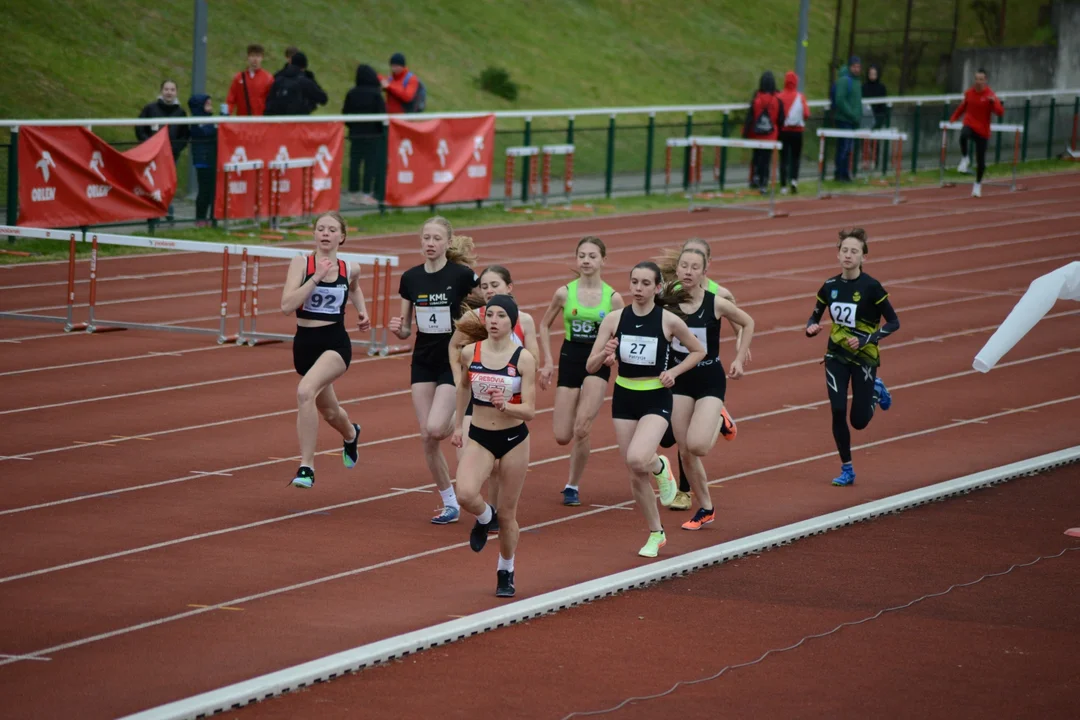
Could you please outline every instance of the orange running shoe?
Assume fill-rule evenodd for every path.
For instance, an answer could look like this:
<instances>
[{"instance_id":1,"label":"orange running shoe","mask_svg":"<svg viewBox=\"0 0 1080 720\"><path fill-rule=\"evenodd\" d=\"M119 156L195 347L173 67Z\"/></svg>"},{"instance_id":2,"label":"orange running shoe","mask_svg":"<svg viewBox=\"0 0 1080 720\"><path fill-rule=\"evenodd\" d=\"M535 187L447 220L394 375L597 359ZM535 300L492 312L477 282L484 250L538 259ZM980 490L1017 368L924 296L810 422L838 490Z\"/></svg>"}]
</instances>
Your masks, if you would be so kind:
<instances>
[{"instance_id":1,"label":"orange running shoe","mask_svg":"<svg viewBox=\"0 0 1080 720\"><path fill-rule=\"evenodd\" d=\"M731 441L735 440L737 433L737 426L725 407L721 411L721 427L720 432L726 441Z\"/></svg>"},{"instance_id":2,"label":"orange running shoe","mask_svg":"<svg viewBox=\"0 0 1080 720\"><path fill-rule=\"evenodd\" d=\"M693 518L682 525L682 529L695 531L701 529L704 525L712 523L715 518L715 509L711 509L707 510L703 508L699 508Z\"/></svg>"}]
</instances>

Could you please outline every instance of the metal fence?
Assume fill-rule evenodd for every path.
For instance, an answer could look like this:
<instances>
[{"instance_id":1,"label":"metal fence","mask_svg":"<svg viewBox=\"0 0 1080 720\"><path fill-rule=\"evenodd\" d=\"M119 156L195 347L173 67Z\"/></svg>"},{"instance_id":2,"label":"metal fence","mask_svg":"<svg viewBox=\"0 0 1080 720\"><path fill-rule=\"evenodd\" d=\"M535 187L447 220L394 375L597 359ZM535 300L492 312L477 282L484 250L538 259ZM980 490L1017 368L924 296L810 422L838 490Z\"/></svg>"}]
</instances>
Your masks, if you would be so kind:
<instances>
[{"instance_id":1,"label":"metal fence","mask_svg":"<svg viewBox=\"0 0 1080 720\"><path fill-rule=\"evenodd\" d=\"M501 202L504 184L502 159L508 146L572 143L576 146L574 162L574 197L608 198L619 195L665 192L665 150L667 138L711 135L740 137L747 106L743 104L720 104L493 112L496 117L496 147L490 200ZM1003 122L1025 125L1021 161L1052 158L1077 145L1076 128L1080 118L1080 89L996 93L1007 106ZM886 126L908 134L910 141L905 145L904 170L936 169L940 151L939 122L949 116L963 96L961 94L879 98L872 102L886 105ZM77 126L114 129L153 124L205 124L206 118L190 118L144 119L0 120L0 179L8 224L14 224L17 216L17 132L19 126ZM389 116L318 115L298 117L216 117L215 123L248 123L380 121L388 124ZM748 183L749 152L725 148L720 167L715 184L722 188ZM673 154L671 192L688 188L689 148ZM812 138L819 127L829 127L827 100L810 101L811 117L805 131ZM348 149L342 168L343 210L363 210L349 190L349 170L354 154ZM530 158L523 158L513 192L522 201L529 201ZM1011 149L995 138L988 153L988 163L1012 161ZM816 142L803 143L804 179L815 172ZM399 118L421 120L474 116L487 113L459 112L395 116ZM385 149L381 154L375 195L382 209L385 168ZM863 127L875 124L869 101L864 104ZM877 163L881 172L889 172L887 149ZM117 141L118 148L131 143Z\"/></svg>"}]
</instances>

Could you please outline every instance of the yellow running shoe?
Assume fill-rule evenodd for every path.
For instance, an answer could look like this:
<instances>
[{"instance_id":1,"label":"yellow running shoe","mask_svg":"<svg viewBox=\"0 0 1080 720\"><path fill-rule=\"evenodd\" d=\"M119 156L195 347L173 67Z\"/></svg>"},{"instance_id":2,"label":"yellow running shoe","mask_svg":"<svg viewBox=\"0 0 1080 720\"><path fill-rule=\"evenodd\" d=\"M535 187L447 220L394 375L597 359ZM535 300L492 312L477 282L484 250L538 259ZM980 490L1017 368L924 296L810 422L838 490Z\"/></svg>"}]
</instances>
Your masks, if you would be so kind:
<instances>
[{"instance_id":1,"label":"yellow running shoe","mask_svg":"<svg viewBox=\"0 0 1080 720\"><path fill-rule=\"evenodd\" d=\"M692 497L690 493L679 490L676 494L675 498L669 509L682 511L689 510L692 506Z\"/></svg>"},{"instance_id":2,"label":"yellow running shoe","mask_svg":"<svg viewBox=\"0 0 1080 720\"><path fill-rule=\"evenodd\" d=\"M662 530L658 532L651 532L648 541L639 551L639 556L651 558L657 557L659 549L663 547L666 543L666 533Z\"/></svg>"},{"instance_id":3,"label":"yellow running shoe","mask_svg":"<svg viewBox=\"0 0 1080 720\"><path fill-rule=\"evenodd\" d=\"M656 480L660 495L660 502L662 506L667 507L671 506L676 496L678 490L678 486L671 473L670 464L665 456L659 455L659 459L662 463L662 467L659 473L652 474L655 480Z\"/></svg>"}]
</instances>

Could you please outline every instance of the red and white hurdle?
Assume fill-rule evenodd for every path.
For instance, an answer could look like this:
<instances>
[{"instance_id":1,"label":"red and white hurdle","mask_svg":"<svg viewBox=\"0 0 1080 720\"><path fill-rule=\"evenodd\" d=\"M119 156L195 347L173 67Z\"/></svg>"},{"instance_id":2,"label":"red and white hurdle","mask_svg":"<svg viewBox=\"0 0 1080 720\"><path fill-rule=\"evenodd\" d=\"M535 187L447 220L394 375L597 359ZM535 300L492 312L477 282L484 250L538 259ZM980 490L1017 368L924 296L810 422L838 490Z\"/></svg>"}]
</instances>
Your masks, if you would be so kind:
<instances>
[{"instance_id":1,"label":"red and white hurdle","mask_svg":"<svg viewBox=\"0 0 1080 720\"><path fill-rule=\"evenodd\" d=\"M1017 184L1018 163L1020 159L1023 136L1025 130L1023 125L1017 124L1000 124L992 123L990 127L991 133L1007 133L1013 135L1013 151L1011 181L995 181L984 178L982 185L1009 187L1010 191L1014 192L1021 188ZM945 175L948 158L948 132L953 131L960 131L964 127L961 122L943 122L938 123L942 133L941 142L939 170L939 179L940 187L953 187L958 183L955 181L946 181Z\"/></svg>"}]
</instances>

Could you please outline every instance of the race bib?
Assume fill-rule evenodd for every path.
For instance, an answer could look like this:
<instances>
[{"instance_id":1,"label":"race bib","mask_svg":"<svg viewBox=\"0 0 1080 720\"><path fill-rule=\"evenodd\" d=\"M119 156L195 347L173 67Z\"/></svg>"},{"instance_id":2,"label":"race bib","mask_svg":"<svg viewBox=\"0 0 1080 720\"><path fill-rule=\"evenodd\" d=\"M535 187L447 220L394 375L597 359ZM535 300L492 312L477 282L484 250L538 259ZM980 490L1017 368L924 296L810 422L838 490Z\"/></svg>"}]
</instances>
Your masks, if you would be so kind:
<instances>
[{"instance_id":1,"label":"race bib","mask_svg":"<svg viewBox=\"0 0 1080 720\"><path fill-rule=\"evenodd\" d=\"M576 319L572 319L570 323L571 329L572 339L576 341L587 340L595 340L597 335L598 325L590 320Z\"/></svg>"},{"instance_id":2,"label":"race bib","mask_svg":"<svg viewBox=\"0 0 1080 720\"><path fill-rule=\"evenodd\" d=\"M326 287L317 286L304 303L303 310L308 312L331 315L339 314L342 310L345 300L346 287L342 286Z\"/></svg>"},{"instance_id":3,"label":"race bib","mask_svg":"<svg viewBox=\"0 0 1080 720\"><path fill-rule=\"evenodd\" d=\"M489 373L481 373L473 372L471 378L472 391L474 399L490 403L492 391L499 388L508 403L514 394L516 378L504 375Z\"/></svg>"},{"instance_id":4,"label":"race bib","mask_svg":"<svg viewBox=\"0 0 1080 720\"><path fill-rule=\"evenodd\" d=\"M857 304L853 303L847 303L835 302L830 305L830 313L834 323L854 329L856 325L855 321Z\"/></svg>"},{"instance_id":5,"label":"race bib","mask_svg":"<svg viewBox=\"0 0 1080 720\"><path fill-rule=\"evenodd\" d=\"M701 343L704 347L708 348L706 336L707 330L708 329L699 327L690 327L689 330ZM672 336L672 347L676 352L687 354L690 352L676 336Z\"/></svg>"},{"instance_id":6,"label":"race bib","mask_svg":"<svg viewBox=\"0 0 1080 720\"><path fill-rule=\"evenodd\" d=\"M658 342L658 338L632 335L622 335L620 341L620 361L627 364L643 366L654 365L656 361Z\"/></svg>"},{"instance_id":7,"label":"race bib","mask_svg":"<svg viewBox=\"0 0 1080 720\"><path fill-rule=\"evenodd\" d=\"M416 307L417 327L419 332L431 334L447 334L452 332L452 323L451 312L449 306L429 307L421 307Z\"/></svg>"}]
</instances>

